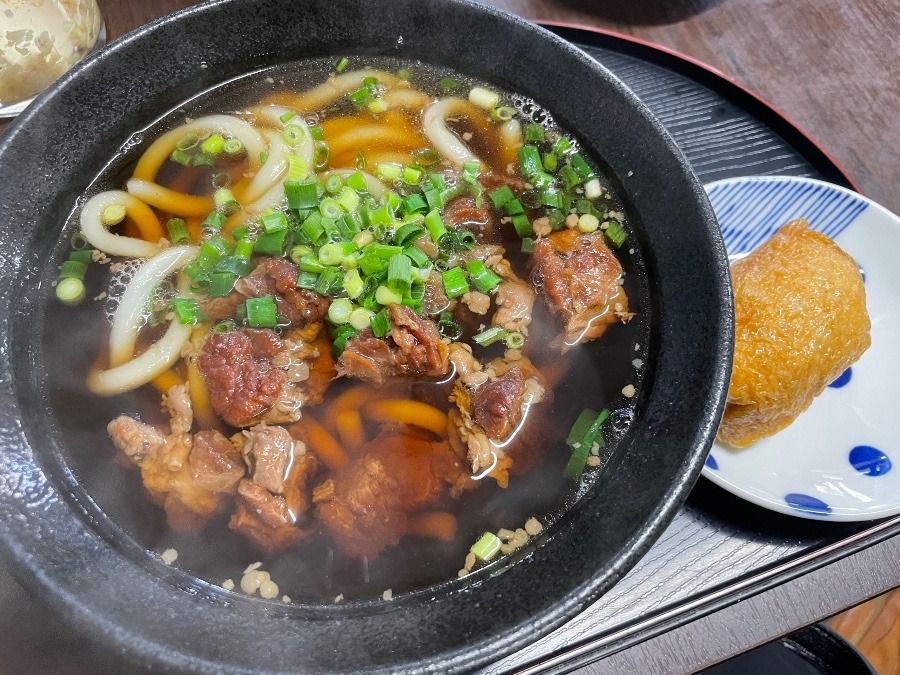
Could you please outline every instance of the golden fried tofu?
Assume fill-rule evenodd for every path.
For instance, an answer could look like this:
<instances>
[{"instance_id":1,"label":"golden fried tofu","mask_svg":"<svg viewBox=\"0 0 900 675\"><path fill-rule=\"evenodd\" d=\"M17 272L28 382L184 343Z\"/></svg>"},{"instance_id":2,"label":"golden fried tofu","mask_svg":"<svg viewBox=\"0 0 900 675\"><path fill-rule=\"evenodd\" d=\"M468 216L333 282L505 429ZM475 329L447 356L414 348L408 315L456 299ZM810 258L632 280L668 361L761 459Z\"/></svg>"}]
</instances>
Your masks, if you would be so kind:
<instances>
[{"instance_id":1,"label":"golden fried tofu","mask_svg":"<svg viewBox=\"0 0 900 675\"><path fill-rule=\"evenodd\" d=\"M786 427L811 404L814 398L863 354L870 344L870 322L866 307L864 286L857 263L827 237L808 228L808 223L801 219L786 224L767 242L732 266L736 324L734 364L725 413L718 435L719 440L736 447L745 447Z\"/></svg>"}]
</instances>

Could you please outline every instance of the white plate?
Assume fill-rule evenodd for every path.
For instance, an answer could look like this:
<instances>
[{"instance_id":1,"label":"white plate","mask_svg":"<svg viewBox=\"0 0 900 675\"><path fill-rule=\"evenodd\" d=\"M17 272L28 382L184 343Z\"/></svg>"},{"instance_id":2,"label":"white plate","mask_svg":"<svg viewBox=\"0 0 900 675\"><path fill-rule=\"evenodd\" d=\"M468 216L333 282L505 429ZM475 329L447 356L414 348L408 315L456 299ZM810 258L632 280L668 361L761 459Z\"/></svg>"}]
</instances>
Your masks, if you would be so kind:
<instances>
[{"instance_id":1,"label":"white plate","mask_svg":"<svg viewBox=\"0 0 900 675\"><path fill-rule=\"evenodd\" d=\"M706 186L730 256L748 252L770 237L782 225L800 216L808 220L812 228L831 237L858 262L864 274L868 309L872 324L872 345L862 358L815 399L811 407L786 429L741 451L716 442L702 473L714 483L751 502L785 514L821 520L854 521L874 519L900 513L900 350L900 217L852 191L827 183L806 178L748 177L713 182Z\"/></svg>"}]
</instances>

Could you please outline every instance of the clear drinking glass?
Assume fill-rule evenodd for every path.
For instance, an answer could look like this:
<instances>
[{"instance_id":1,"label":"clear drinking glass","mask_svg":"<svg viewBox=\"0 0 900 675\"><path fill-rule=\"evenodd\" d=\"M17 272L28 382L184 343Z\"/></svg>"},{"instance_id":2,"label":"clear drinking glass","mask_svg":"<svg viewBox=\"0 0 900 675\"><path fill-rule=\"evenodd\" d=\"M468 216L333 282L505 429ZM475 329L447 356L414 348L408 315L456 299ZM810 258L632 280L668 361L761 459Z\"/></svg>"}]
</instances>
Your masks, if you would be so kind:
<instances>
[{"instance_id":1,"label":"clear drinking glass","mask_svg":"<svg viewBox=\"0 0 900 675\"><path fill-rule=\"evenodd\" d=\"M105 28L95 0L0 0L0 117L12 117L21 112L35 96L51 84L93 49L105 44Z\"/></svg>"}]
</instances>

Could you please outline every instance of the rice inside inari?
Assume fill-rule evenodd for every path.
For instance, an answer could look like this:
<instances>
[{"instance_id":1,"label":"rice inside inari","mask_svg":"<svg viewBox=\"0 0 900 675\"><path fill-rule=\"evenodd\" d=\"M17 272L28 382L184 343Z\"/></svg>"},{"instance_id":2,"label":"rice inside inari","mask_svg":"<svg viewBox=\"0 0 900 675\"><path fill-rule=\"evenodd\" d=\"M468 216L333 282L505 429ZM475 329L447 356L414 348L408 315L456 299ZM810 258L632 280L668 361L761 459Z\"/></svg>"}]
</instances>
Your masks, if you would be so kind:
<instances>
[{"instance_id":1,"label":"rice inside inari","mask_svg":"<svg viewBox=\"0 0 900 675\"><path fill-rule=\"evenodd\" d=\"M870 320L866 309L864 284L857 263L828 237L810 230L806 221L799 219L785 225L767 242L732 266L736 324L734 364L725 413L718 434L718 440L738 448L746 447L785 428L810 406L814 398L861 356L870 345Z\"/></svg>"}]
</instances>

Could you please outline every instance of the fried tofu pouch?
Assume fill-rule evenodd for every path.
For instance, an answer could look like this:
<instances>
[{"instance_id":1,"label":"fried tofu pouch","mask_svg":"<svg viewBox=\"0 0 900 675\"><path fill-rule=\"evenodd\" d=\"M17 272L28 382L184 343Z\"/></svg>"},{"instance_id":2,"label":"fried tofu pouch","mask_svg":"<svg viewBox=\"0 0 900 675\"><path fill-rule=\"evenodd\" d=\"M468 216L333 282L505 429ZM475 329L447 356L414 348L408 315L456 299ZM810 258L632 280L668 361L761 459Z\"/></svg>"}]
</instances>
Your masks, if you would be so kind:
<instances>
[{"instance_id":1,"label":"fried tofu pouch","mask_svg":"<svg viewBox=\"0 0 900 675\"><path fill-rule=\"evenodd\" d=\"M870 320L866 309L864 284L857 263L827 237L809 229L807 221L800 219L786 224L767 242L732 266L736 324L734 364L724 417L718 435L720 441L739 448L745 447L786 427L811 404L814 398L863 354L870 344Z\"/></svg>"}]
</instances>

